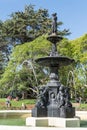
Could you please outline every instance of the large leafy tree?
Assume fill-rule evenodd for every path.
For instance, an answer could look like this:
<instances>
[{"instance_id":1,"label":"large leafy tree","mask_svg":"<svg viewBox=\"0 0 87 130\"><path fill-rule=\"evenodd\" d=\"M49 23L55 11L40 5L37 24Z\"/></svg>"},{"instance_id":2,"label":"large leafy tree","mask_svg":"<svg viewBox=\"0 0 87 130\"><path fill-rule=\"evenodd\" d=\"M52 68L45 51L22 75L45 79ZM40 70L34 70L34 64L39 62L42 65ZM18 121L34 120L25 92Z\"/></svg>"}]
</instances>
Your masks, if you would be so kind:
<instances>
[{"instance_id":1,"label":"large leafy tree","mask_svg":"<svg viewBox=\"0 0 87 130\"><path fill-rule=\"evenodd\" d=\"M3 22L1 20L0 25L0 46L1 60L0 64L4 66L7 65L8 62L10 57L9 57L13 47L18 44L22 44L26 42L29 42L40 36L44 34L52 32L51 31L51 24L52 20L49 16L48 10L46 9L41 9L35 10L33 5L27 5L29 6L25 6L24 11L20 11L14 12L10 15L10 18ZM65 29L61 31L58 31L59 34L63 36L69 34L69 30L67 29ZM58 21L58 27L63 24L62 22Z\"/></svg>"},{"instance_id":2,"label":"large leafy tree","mask_svg":"<svg viewBox=\"0 0 87 130\"><path fill-rule=\"evenodd\" d=\"M10 51L9 50L10 47L6 44L9 43L7 41L6 34L4 32L4 28L3 23L4 22L0 21L0 76L4 71L4 67L5 67L7 62L9 61L9 57L8 56Z\"/></svg>"},{"instance_id":3,"label":"large leafy tree","mask_svg":"<svg viewBox=\"0 0 87 130\"><path fill-rule=\"evenodd\" d=\"M76 59L75 60L74 68L70 66L70 69L68 69L72 72L70 76L72 76L72 77L69 82L70 82L71 87L73 95L74 96L81 96L82 98L86 98L87 96L86 92L87 94L87 34L86 34L82 36L81 37L74 40L70 41L66 39L62 41L59 45L59 49L60 47L59 52L63 55L64 55L74 58L72 59ZM66 71L66 68L65 68L61 70L62 71L60 72L65 74ZM62 80L65 82L64 80L65 78L66 79L66 77L68 74L66 73L67 75L66 74L64 79ZM85 94L82 94L82 90L83 92ZM70 72L68 71L67 71L68 73ZM64 77L65 76L64 75L62 76Z\"/></svg>"},{"instance_id":4,"label":"large leafy tree","mask_svg":"<svg viewBox=\"0 0 87 130\"><path fill-rule=\"evenodd\" d=\"M9 39L10 40L12 40L15 44L19 43L23 43L28 42L33 40L39 36L44 35L42 34L50 33L51 31L51 26L52 20L49 16L48 10L46 9L41 9L35 10L33 5L28 5L30 6L25 6L25 7L24 11L21 11L15 12L10 15L10 19L6 20L4 23L4 32ZM71 34L70 33L68 29L65 29L61 31L58 31L59 34L64 36L65 35ZM59 26L63 24L62 22L58 21L58 29L59 27Z\"/></svg>"},{"instance_id":5,"label":"large leafy tree","mask_svg":"<svg viewBox=\"0 0 87 130\"><path fill-rule=\"evenodd\" d=\"M24 10L25 11L21 11L15 12L10 15L10 19L6 20L4 23L4 31L9 39L11 40L9 41L13 40L11 41L15 44L28 42L35 39L37 37L45 33L47 33L47 30L51 29L50 28L51 23L51 19L49 17L48 10L44 9L34 10L34 6L32 5L28 5L30 6L26 6Z\"/></svg>"},{"instance_id":6,"label":"large leafy tree","mask_svg":"<svg viewBox=\"0 0 87 130\"><path fill-rule=\"evenodd\" d=\"M0 81L1 87L0 85L1 90L6 90L4 92L8 94L9 93L15 90L20 91L23 95L22 94L22 98L25 93L25 95L29 95L31 94L31 97L35 95L32 95L37 92L38 90L39 85L44 84L47 79L47 77L44 73L42 67L36 65L36 63L34 61L35 58L43 56L48 54L50 47L47 40L45 36L41 36L43 37L38 38L32 42L28 43L30 42L20 45L19 45L15 47L13 52L10 58L12 58L11 59L8 64L8 65L5 70L4 74L2 75L2 79ZM3 94L2 92L0 93ZM32 94L30 93L32 92Z\"/></svg>"},{"instance_id":7,"label":"large leafy tree","mask_svg":"<svg viewBox=\"0 0 87 130\"><path fill-rule=\"evenodd\" d=\"M87 34L84 35L77 39L72 41L71 43L72 45L72 54L74 58L76 61L76 67L74 71L75 79L75 87L78 94L79 92L79 96L81 96L85 101L85 99L87 96L86 92L87 94ZM81 93L83 90L83 94Z\"/></svg>"}]
</instances>

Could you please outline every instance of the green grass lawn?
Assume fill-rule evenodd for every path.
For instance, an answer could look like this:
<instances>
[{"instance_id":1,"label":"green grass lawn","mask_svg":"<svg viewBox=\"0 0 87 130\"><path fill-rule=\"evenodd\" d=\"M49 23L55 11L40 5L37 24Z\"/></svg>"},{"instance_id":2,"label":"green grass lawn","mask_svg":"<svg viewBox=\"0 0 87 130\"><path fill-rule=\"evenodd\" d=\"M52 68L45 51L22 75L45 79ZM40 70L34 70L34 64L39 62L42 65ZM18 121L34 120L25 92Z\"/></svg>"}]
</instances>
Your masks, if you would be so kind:
<instances>
[{"instance_id":1,"label":"green grass lawn","mask_svg":"<svg viewBox=\"0 0 87 130\"><path fill-rule=\"evenodd\" d=\"M36 99L25 99L23 100L21 99L18 101L11 100L11 105L12 107L8 109L20 109L22 105L23 102L25 105L31 105L36 103ZM80 103L74 103L74 108L75 106L76 110L86 110L87 112L87 102L86 104L84 103L78 104ZM6 98L0 98L0 110L4 110L7 109L5 104L6 100Z\"/></svg>"},{"instance_id":2,"label":"green grass lawn","mask_svg":"<svg viewBox=\"0 0 87 130\"><path fill-rule=\"evenodd\" d=\"M22 100L22 99L18 101L11 100L10 103L11 101L11 109L20 109L22 105L23 102L25 105L30 105L35 104L36 100L34 99L26 99ZM7 109L6 104L5 105L6 99L4 98L0 98L0 110L2 110ZM10 108L9 107L9 109L10 109Z\"/></svg>"},{"instance_id":3,"label":"green grass lawn","mask_svg":"<svg viewBox=\"0 0 87 130\"><path fill-rule=\"evenodd\" d=\"M82 104L78 103L73 103L73 105L76 109L78 112L78 110L81 111L87 111L87 103L80 103Z\"/></svg>"},{"instance_id":4,"label":"green grass lawn","mask_svg":"<svg viewBox=\"0 0 87 130\"><path fill-rule=\"evenodd\" d=\"M16 105L20 106L23 101L25 104L34 104L36 100L36 99L24 99L24 100L23 99L20 99L19 101L14 101L14 100L11 100L12 105L14 105L16 103ZM6 101L6 98L0 98L0 102L5 102ZM17 102L17 103L16 102Z\"/></svg>"},{"instance_id":5,"label":"green grass lawn","mask_svg":"<svg viewBox=\"0 0 87 130\"><path fill-rule=\"evenodd\" d=\"M11 105L14 107L21 107L22 103L26 104L27 105L31 104L29 105L34 104L35 104L35 101L37 100L31 99L25 99L23 100L16 101L12 100L11 103Z\"/></svg>"}]
</instances>

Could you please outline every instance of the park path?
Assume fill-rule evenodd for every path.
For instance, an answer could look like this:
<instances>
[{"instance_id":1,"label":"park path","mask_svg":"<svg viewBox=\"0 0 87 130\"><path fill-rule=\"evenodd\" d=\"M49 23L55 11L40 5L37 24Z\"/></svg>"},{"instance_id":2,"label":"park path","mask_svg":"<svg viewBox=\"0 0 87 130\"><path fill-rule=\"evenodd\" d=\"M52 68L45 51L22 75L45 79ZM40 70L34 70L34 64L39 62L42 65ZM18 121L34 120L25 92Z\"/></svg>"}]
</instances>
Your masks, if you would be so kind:
<instances>
[{"instance_id":1,"label":"park path","mask_svg":"<svg viewBox=\"0 0 87 130\"><path fill-rule=\"evenodd\" d=\"M64 128L50 127L33 127L19 126L6 126L0 125L0 130L78 130L82 129L82 130L86 128Z\"/></svg>"}]
</instances>

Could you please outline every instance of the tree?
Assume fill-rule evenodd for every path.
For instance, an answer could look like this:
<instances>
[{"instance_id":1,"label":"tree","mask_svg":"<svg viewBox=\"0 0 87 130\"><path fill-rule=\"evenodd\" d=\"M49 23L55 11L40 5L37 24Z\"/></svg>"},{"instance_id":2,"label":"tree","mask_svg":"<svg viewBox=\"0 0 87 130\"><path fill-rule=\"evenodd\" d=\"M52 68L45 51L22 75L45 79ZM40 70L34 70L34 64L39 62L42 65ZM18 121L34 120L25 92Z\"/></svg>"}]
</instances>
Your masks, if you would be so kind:
<instances>
[{"instance_id":1,"label":"tree","mask_svg":"<svg viewBox=\"0 0 87 130\"><path fill-rule=\"evenodd\" d=\"M25 7L24 11L21 11L15 12L10 15L11 19L5 21L4 24L4 32L9 40L15 44L29 42L42 35L51 32L51 26L52 20L49 16L48 11L47 9L42 9L34 10L34 6L32 5L28 5L30 6L25 6ZM69 34L69 30L65 29L62 31L58 31L58 33L64 36L64 35L68 35ZM59 27L59 26L63 24L62 22L58 21L58 29Z\"/></svg>"},{"instance_id":2,"label":"tree","mask_svg":"<svg viewBox=\"0 0 87 130\"><path fill-rule=\"evenodd\" d=\"M25 6L24 11L19 11L15 12L10 15L10 18L3 22L1 20L0 25L0 44L1 56L2 62L0 62L4 66L6 66L9 60L10 56L11 53L14 46L19 44L23 44L23 43L32 41L36 38L44 34L50 33L51 31L51 24L52 20L49 16L48 10L46 9L41 9L35 10L33 5L27 5L29 6ZM59 31L58 29L58 34L64 36L69 34L69 30L67 29L62 30L64 31ZM62 22L58 21L58 27L63 24Z\"/></svg>"},{"instance_id":3,"label":"tree","mask_svg":"<svg viewBox=\"0 0 87 130\"><path fill-rule=\"evenodd\" d=\"M71 43L73 47L72 50L72 54L76 61L75 74L75 80L76 84L75 84L77 89L77 93L79 90L79 94L82 98L86 97L86 92L85 94L86 87L85 87L87 83L87 73L86 69L87 63L87 34L84 35L77 39L72 41L72 43ZM83 94L81 92L83 91L84 95L83 97ZM84 92L83 90L84 88Z\"/></svg>"},{"instance_id":4,"label":"tree","mask_svg":"<svg viewBox=\"0 0 87 130\"><path fill-rule=\"evenodd\" d=\"M2 75L2 79L0 80L1 90L5 89L7 93L11 92L12 88L12 86L14 86L13 88L23 92L26 90L27 90L28 94L32 92L30 91L35 89L35 92L37 87L37 86L41 85L46 84L46 83L48 79L48 74L50 72L45 68L43 68L40 66L36 66L38 65L34 62L36 58L37 58L49 55L51 48L51 44L46 39L47 35L39 37L31 42L28 42L24 44L16 46L14 49L12 54L11 55L9 63L5 70L4 74ZM73 71L74 79L74 85L72 89L73 93L73 98L75 95L75 91L77 96L77 93L79 96L86 97L86 88L85 90L87 83L87 61L86 57L87 53L86 49L87 45L86 43L87 39L87 35L85 35L81 37L80 38L73 41L69 41L68 39L63 39L58 45L58 50L61 55L70 57L75 59L75 64L65 67L61 68L59 71L60 78L61 82L65 85L67 85L67 78L69 71ZM37 85L31 64L28 64L28 61L33 65L36 76L38 83L38 85ZM84 90L84 95L81 94L82 90ZM46 72L49 72L45 73L44 74L44 69L46 69Z\"/></svg>"},{"instance_id":5,"label":"tree","mask_svg":"<svg viewBox=\"0 0 87 130\"><path fill-rule=\"evenodd\" d=\"M43 36L40 39L39 36L52 32L51 31L51 25L52 19L49 17L48 10L44 9L34 10L34 6L31 5L27 6L26 6L24 11L19 11L11 14L11 15L10 19L9 19L4 22L3 23L1 27L1 36L4 36L5 49L7 49L4 52L4 56L8 56L6 57L5 58L5 62L6 64L6 59L8 59L8 65L5 70L5 72L2 76L1 83L1 88L9 91L5 91L8 93L14 89L16 90L16 87L19 91L21 89L22 91L26 90L26 86L28 86L28 88L27 92L31 91L30 90L30 86L32 90L32 87L36 85L34 84L31 84L31 80L33 82L35 79L32 78L32 71L31 71L27 69L27 71L25 72L30 72L29 76L27 73L26 74L27 80L30 79L29 82L23 82L25 81L21 79L24 78L21 74L22 70L24 75L23 67L23 65L21 70L18 68L21 68L21 65L25 60L32 61L32 63L36 66L36 70L38 74L38 77L42 77L43 77L43 80L41 81L41 79L39 78L38 79L39 84L41 84L41 82L43 82L45 83L45 79L43 71L44 69L40 67L40 68L35 65L34 60L37 56L38 57L44 56L49 54L50 45L47 44L46 38L47 37ZM69 30L63 29L65 30L61 31L58 30L58 34L62 36L67 35L69 34ZM9 59L9 53L12 52L8 49L10 48L12 51L13 46L14 46L17 45L19 46L16 46L12 54L10 57L10 62ZM58 28L63 23L58 21ZM25 45L20 45L18 44L22 44L25 43ZM41 68L41 75L39 72ZM31 44L31 41L35 41L33 42ZM24 42L28 42L28 44L26 43ZM38 39L35 38L39 37L38 38ZM46 43L46 46L43 45L45 45ZM34 46L35 44L35 48ZM4 85L4 89L3 87ZM3 55L3 52L2 53Z\"/></svg>"},{"instance_id":6,"label":"tree","mask_svg":"<svg viewBox=\"0 0 87 130\"><path fill-rule=\"evenodd\" d=\"M15 12L10 15L11 19L5 21L4 23L5 29L4 31L9 39L10 39L10 41L12 40L14 44L29 42L33 40L37 37L45 33L47 33L47 30L49 30L51 23L51 19L49 17L48 11L45 9L40 9L36 11L34 10L34 6L32 5L28 5L30 6L25 6L25 10L23 11L21 11Z\"/></svg>"},{"instance_id":7,"label":"tree","mask_svg":"<svg viewBox=\"0 0 87 130\"><path fill-rule=\"evenodd\" d=\"M8 60L9 60L8 53L9 55L9 49L7 45L6 35L3 33L4 28L3 23L4 22L0 21L0 73L1 75L4 71L4 69Z\"/></svg>"},{"instance_id":8,"label":"tree","mask_svg":"<svg viewBox=\"0 0 87 130\"><path fill-rule=\"evenodd\" d=\"M65 67L61 69L60 70L60 74L61 74L60 78L62 79L60 79L65 85L67 82L66 77L68 76L69 70L73 72L74 78L74 84L73 88L71 88L73 93L73 97L75 97L75 95L80 95L78 96L84 97L86 97L86 87L85 87L87 84L87 34L84 35L77 39L70 41L67 39L63 39L62 42L59 43L58 48L60 54L63 55L68 56L74 59L75 59L75 64L72 64L75 66L69 66L68 70L67 67ZM83 89L84 91L84 96L83 95L83 94L81 93Z\"/></svg>"},{"instance_id":9,"label":"tree","mask_svg":"<svg viewBox=\"0 0 87 130\"><path fill-rule=\"evenodd\" d=\"M25 92L26 93L25 95L29 96L31 94L31 96L35 96L33 94L35 94L38 90L39 85L40 85L46 82L47 78L44 73L42 67L38 66L37 65L34 61L35 58L43 56L48 54L50 46L49 42L47 41L45 36L41 36L43 37L38 38L32 42L31 42L16 46L14 49L13 53L11 55L10 60L7 67L6 68L4 74L2 75L2 79L0 81L0 88L1 90L5 90L4 92L8 94L15 90L20 91L23 95L22 94L22 98ZM32 94L30 93L32 92Z\"/></svg>"}]
</instances>

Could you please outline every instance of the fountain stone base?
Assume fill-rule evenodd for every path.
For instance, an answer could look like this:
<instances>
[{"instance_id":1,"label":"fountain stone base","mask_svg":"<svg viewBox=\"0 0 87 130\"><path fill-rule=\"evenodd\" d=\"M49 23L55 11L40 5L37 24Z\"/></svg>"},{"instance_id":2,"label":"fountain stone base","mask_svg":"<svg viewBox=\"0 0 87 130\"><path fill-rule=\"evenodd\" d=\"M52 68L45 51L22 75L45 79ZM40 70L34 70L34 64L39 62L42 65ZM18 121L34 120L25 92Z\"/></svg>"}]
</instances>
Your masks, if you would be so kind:
<instances>
[{"instance_id":1,"label":"fountain stone base","mask_svg":"<svg viewBox=\"0 0 87 130\"><path fill-rule=\"evenodd\" d=\"M26 118L26 126L39 127L57 127L61 128L62 126L62 128L71 127L80 127L80 118L77 117L73 118L65 118L51 117L38 117L40 118L33 117L30 117Z\"/></svg>"}]
</instances>

